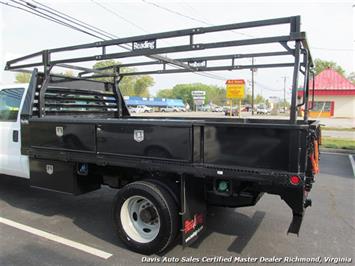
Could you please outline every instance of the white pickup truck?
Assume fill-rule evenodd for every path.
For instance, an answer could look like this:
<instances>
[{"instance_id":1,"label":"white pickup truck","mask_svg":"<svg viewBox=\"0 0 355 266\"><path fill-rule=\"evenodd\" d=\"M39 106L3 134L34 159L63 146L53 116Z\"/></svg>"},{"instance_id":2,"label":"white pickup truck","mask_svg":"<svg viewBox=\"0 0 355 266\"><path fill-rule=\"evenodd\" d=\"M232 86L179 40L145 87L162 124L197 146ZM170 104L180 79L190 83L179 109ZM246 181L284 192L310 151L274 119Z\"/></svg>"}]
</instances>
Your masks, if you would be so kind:
<instances>
[{"instance_id":1,"label":"white pickup truck","mask_svg":"<svg viewBox=\"0 0 355 266\"><path fill-rule=\"evenodd\" d=\"M21 138L20 113L24 100L23 94L25 96L29 84L17 84L8 86L0 85L0 174L20 177L25 178L29 178L29 161L28 156L21 155Z\"/></svg>"},{"instance_id":2,"label":"white pickup truck","mask_svg":"<svg viewBox=\"0 0 355 266\"><path fill-rule=\"evenodd\" d=\"M147 106L143 105L138 105L137 107L133 108L130 109L131 113L149 113L153 112L153 109Z\"/></svg>"}]
</instances>

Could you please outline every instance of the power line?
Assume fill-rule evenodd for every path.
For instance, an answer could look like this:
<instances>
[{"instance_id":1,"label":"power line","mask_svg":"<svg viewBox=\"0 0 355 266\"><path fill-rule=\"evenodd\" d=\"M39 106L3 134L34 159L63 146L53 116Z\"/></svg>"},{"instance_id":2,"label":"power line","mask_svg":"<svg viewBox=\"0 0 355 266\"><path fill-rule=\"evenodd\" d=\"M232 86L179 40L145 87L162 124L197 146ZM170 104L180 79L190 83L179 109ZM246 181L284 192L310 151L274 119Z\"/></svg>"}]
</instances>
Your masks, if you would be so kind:
<instances>
[{"instance_id":1,"label":"power line","mask_svg":"<svg viewBox=\"0 0 355 266\"><path fill-rule=\"evenodd\" d=\"M143 2L165 11L179 16L194 21L210 26L214 26L215 25L209 22L210 21L200 19L193 17L190 16L177 11L163 6L156 3L145 0L140 0ZM334 51L354 51L354 49L333 48L332 48L331 48L311 47L311 49L321 50ZM265 89L270 91L274 91L276 92L281 90L276 90L268 88L267 86L263 85L258 82L254 82L256 83ZM236 32L232 29L231 32L242 35L250 37L255 37L254 35L246 34L247 33Z\"/></svg>"},{"instance_id":2,"label":"power line","mask_svg":"<svg viewBox=\"0 0 355 266\"><path fill-rule=\"evenodd\" d=\"M205 20L198 19L182 13L165 7L155 3L147 1L148 0L140 0L145 3L153 6L160 9L164 10L168 12L185 18L188 19L204 24L208 26L213 26L215 25ZM264 89L275 92L280 92L280 90L277 90L269 88L261 83L254 80L254 77L252 77L253 83L252 81L252 85L253 89L252 88L253 93L251 94L254 94L254 82ZM231 30L231 32L237 34L246 36L251 37L256 37L254 36L249 34L238 32ZM254 64L254 58L252 58L252 64ZM252 72L252 76L254 76L254 72ZM252 70L253 71L254 71L253 67Z\"/></svg>"},{"instance_id":3,"label":"power line","mask_svg":"<svg viewBox=\"0 0 355 266\"><path fill-rule=\"evenodd\" d=\"M120 38L116 35L115 35L86 23L71 16L57 10L39 2L34 0L31 0L34 2L51 10L55 13L58 13L64 16L65 16L64 19L69 20L65 17L69 17L71 22L77 25L82 26L81 24L83 24L88 27L84 27L86 28L94 28L97 30L94 32L99 32L99 35L100 34L111 39ZM216 75L209 73L193 73L195 74L203 76L214 79L225 80L226 78ZM167 57L164 57L159 55L156 55L152 56L147 56L158 60L169 61L173 61L175 60L171 60ZM131 50L131 49L128 44L120 44L119 46L127 50ZM175 64L169 63L172 65L178 65L178 66L186 68L186 66L181 64ZM104 40L104 38L94 35L94 36L103 40ZM27 2L23 0L22 0L20 1ZM103 7L102 3L101 6ZM106 35L109 34L110 36Z\"/></svg>"},{"instance_id":4,"label":"power line","mask_svg":"<svg viewBox=\"0 0 355 266\"><path fill-rule=\"evenodd\" d=\"M94 0L91 0L91 2L92 2L103 9L112 14L120 19L137 28L144 32L146 31L145 29L133 22L120 15L119 13L115 12L112 8L108 8L102 4Z\"/></svg>"},{"instance_id":5,"label":"power line","mask_svg":"<svg viewBox=\"0 0 355 266\"><path fill-rule=\"evenodd\" d=\"M265 89L269 91L277 92L281 92L282 90L277 89L273 89L259 82L255 81L254 81L256 84Z\"/></svg>"},{"instance_id":6,"label":"power line","mask_svg":"<svg viewBox=\"0 0 355 266\"><path fill-rule=\"evenodd\" d=\"M13 5L2 1L0 3L14 8L19 9L51 21L89 35L93 37L98 38L102 40L107 40L101 36L112 39L118 38L118 36L105 31L101 29L79 20L71 16L57 10L48 6L37 1L33 0L32 1L39 5L44 6L40 7L24 0L20 0L21 2L14 0L9 0L20 6ZM83 27L87 29L96 33L98 33L94 34L85 30L80 29L79 27ZM119 45L126 49L131 49L126 45ZM45 12L52 14L50 15L46 14ZM43 10L44 12L38 11ZM72 24L77 25L73 26ZM98 34L102 36L96 35Z\"/></svg>"},{"instance_id":7,"label":"power line","mask_svg":"<svg viewBox=\"0 0 355 266\"><path fill-rule=\"evenodd\" d=\"M37 10L37 6L34 5L28 2L21 0L21 1L25 3L22 3L15 0L9 0L20 6L13 5L2 1L0 3L32 14L51 21L56 23L70 28L81 32L102 40L106 40L106 39L97 35L81 29L67 22L63 22L63 20L54 17ZM58 17L57 12L63 15L71 18L84 24L85 24L90 27L94 27L88 24L74 18L66 14L65 14L47 6L36 1L36 3L37 3L50 9L54 11L54 14L52 11L51 13ZM107 36L109 35L99 32L99 34L110 38L110 39L114 39L113 37L117 38L119 37L111 34L110 35L114 37ZM127 50L131 50L128 44L124 45L125 44L120 44L119 46ZM83 26L76 22L71 20L71 23L78 26L82 27ZM164 61L164 57L162 57L158 55L156 55L157 58ZM68 19L64 17L64 20L68 21ZM100 31L102 30L95 27L98 30Z\"/></svg>"},{"instance_id":8,"label":"power line","mask_svg":"<svg viewBox=\"0 0 355 266\"><path fill-rule=\"evenodd\" d=\"M70 19L88 27L88 28L92 30L92 29L97 30L99 34L105 33L106 34L114 37L118 37L114 35L113 34L108 32L104 30L89 24L81 20L75 18L69 15L58 10L56 10L50 7L35 0L31 0L35 3L41 6L46 8L47 9L64 16ZM40 7L36 7L40 9L42 8Z\"/></svg>"},{"instance_id":9,"label":"power line","mask_svg":"<svg viewBox=\"0 0 355 266\"><path fill-rule=\"evenodd\" d=\"M177 11L160 5L153 2L151 2L144 0L140 0L145 3L153 6L160 9L164 10L168 12L185 18L197 22L201 23L208 26L213 26L215 25L211 23L206 20L198 19L182 13ZM255 37L255 36L248 34L240 32L237 32L233 30L229 30L233 33L240 35L251 37Z\"/></svg>"},{"instance_id":10,"label":"power line","mask_svg":"<svg viewBox=\"0 0 355 266\"><path fill-rule=\"evenodd\" d=\"M73 26L66 23L58 20L50 16L40 14L36 12L32 12L31 10L25 8L11 4L8 2L6 2L0 1L0 4L11 7L16 9L21 10L34 15L45 19L53 22L70 28L84 33L86 34L90 34L91 36L95 36L93 35ZM10 1L14 2L13 0Z\"/></svg>"},{"instance_id":11,"label":"power line","mask_svg":"<svg viewBox=\"0 0 355 266\"><path fill-rule=\"evenodd\" d=\"M33 9L40 9L50 13L65 20L69 21L75 25L86 28L107 38L112 39L117 38L119 37L115 35L101 29L97 27L91 25L73 17L48 6L39 2L35 0L31 0L34 2L43 7L37 7L39 6L32 5ZM117 46L119 46L127 50L131 50L129 46L128 48L127 45L121 44ZM106 40L106 39L95 34L89 34L92 35L92 36L102 40ZM23 0L19 0L23 2L24 2L28 4L29 3Z\"/></svg>"},{"instance_id":12,"label":"power line","mask_svg":"<svg viewBox=\"0 0 355 266\"><path fill-rule=\"evenodd\" d=\"M92 2L101 8L113 15L121 20L122 20L137 28L142 31L146 33L148 33L148 31L144 28L133 22L129 20L125 17L119 14L118 12L114 11L114 8L106 3L105 2L106 6L102 3L100 3L94 0L91 0L91 2ZM167 42L166 40L163 41Z\"/></svg>"},{"instance_id":13,"label":"power line","mask_svg":"<svg viewBox=\"0 0 355 266\"><path fill-rule=\"evenodd\" d=\"M10 1L26 8L32 10L38 14L49 18L53 21L65 26L67 26L73 29L81 31L83 33L88 34L94 37L95 37L95 35L85 30L84 30L72 25L65 21L64 22L61 20L57 18L40 11L38 11L36 6L30 3L23 0L18 1L14 0L10 0ZM54 16L61 17L57 15L56 15Z\"/></svg>"},{"instance_id":14,"label":"power line","mask_svg":"<svg viewBox=\"0 0 355 266\"><path fill-rule=\"evenodd\" d=\"M48 6L37 1L33 0L37 5L31 3L23 0L20 0L21 2L14 0L9 0L18 5L10 4L7 2L0 1L1 4L17 9L21 10L34 15L72 29L89 35L93 37L105 40L102 36L112 39L119 37L112 34L91 25L66 14ZM221 80L226 80L226 78L210 73L199 73L193 72L191 73L211 78ZM163 60L174 61L166 57L156 55L151 57L159 60ZM90 28L95 28L94 32L100 34L101 36L98 35L78 27L83 27L92 31L94 31ZM125 49L130 50L132 49L126 46L119 45ZM184 65L177 65L181 67L187 67ZM38 9L43 10L39 11ZM169 64L175 65L171 63ZM40 5L41 7L37 6Z\"/></svg>"},{"instance_id":15,"label":"power line","mask_svg":"<svg viewBox=\"0 0 355 266\"><path fill-rule=\"evenodd\" d=\"M50 15L47 14L38 10L39 8L31 3L21 0L23 3L19 2L15 0L9 0L12 2L18 5L18 6L1 1L0 2L1 4L17 9L21 10L40 17L53 22L72 29L102 40L106 40L106 39L96 34L92 33L89 32L78 27L76 27L79 26L84 27L77 22L70 20L67 23L68 19L63 16L71 17L61 12L57 12L63 15L62 17L55 13L58 11L54 9L47 6L36 1L36 3L46 7L54 11L48 13L54 14L54 16ZM130 48L123 45L118 45L127 50L130 50ZM95 32L97 32L101 35L108 37L108 35L98 31ZM47 12L49 11L48 10L41 8L43 11ZM80 21L72 17L71 16L72 19L80 22ZM60 19L56 18L55 16L62 18ZM85 23L86 25L90 26L92 26L86 23ZM98 30L101 30L96 27L94 27ZM110 39L114 39L115 38L109 37ZM73 24L78 26L71 25ZM62 19L64 19L64 23L63 21ZM69 22L73 23L71 24L69 23Z\"/></svg>"},{"instance_id":16,"label":"power line","mask_svg":"<svg viewBox=\"0 0 355 266\"><path fill-rule=\"evenodd\" d=\"M183 6L184 5L189 9L191 9L191 11L198 13L199 11L187 2L182 2Z\"/></svg>"},{"instance_id":17,"label":"power line","mask_svg":"<svg viewBox=\"0 0 355 266\"><path fill-rule=\"evenodd\" d=\"M39 14L45 15L44 16L52 19L52 21L75 30L77 30L80 32L87 34L91 36L102 40L106 40L105 38L101 37L102 36L107 37L111 39L114 39L108 35L103 31L104 32L103 34L101 29L95 28L98 30L95 30L91 29L92 26L88 24L82 22L68 15L58 11L43 4L37 1L32 1L42 6L47 7L45 8L39 7L31 3L24 0L20 0L21 2L14 0L9 0L17 4L25 7ZM101 36L99 36L98 35L83 29L79 28L80 27L84 27L84 28L100 34ZM126 50L130 50L130 48L125 46L126 45L118 45ZM45 14L47 13L43 13L46 12L50 14L52 15ZM45 12L38 11L38 10L42 10ZM47 8L50 9L50 10L45 9ZM82 24L87 24L83 26ZM58 13L60 14L62 15L58 15ZM113 35L111 34L111 36L115 36ZM60 19L64 19L63 23L63 20ZM71 25L74 24L75 26ZM75 22L78 21L80 22Z\"/></svg>"},{"instance_id":18,"label":"power line","mask_svg":"<svg viewBox=\"0 0 355 266\"><path fill-rule=\"evenodd\" d=\"M193 17L190 16L177 11L163 6L156 3L145 0L140 0L143 2L170 13L183 17L187 19L201 23L208 26L214 26L214 24L209 22L208 20L204 20ZM311 45L311 49L321 50L334 51L355 51L354 49L348 48L332 48L316 47L312 47ZM231 30L231 32L242 35L250 37L256 37L253 35L240 32L237 32L233 30ZM192 8L194 8L187 3L184 4L186 4Z\"/></svg>"},{"instance_id":19,"label":"power line","mask_svg":"<svg viewBox=\"0 0 355 266\"><path fill-rule=\"evenodd\" d=\"M198 22L209 26L213 26L211 24L203 20L198 19L184 14L179 12L165 7L160 5L153 2L145 1L147 0L141 0L145 3L156 7L157 8L161 9L173 14L189 19L193 21Z\"/></svg>"},{"instance_id":20,"label":"power line","mask_svg":"<svg viewBox=\"0 0 355 266\"><path fill-rule=\"evenodd\" d=\"M90 0L94 3L105 10L119 18L122 19L127 22L143 31L143 32L148 33L146 29L135 24L130 22L130 21L121 15L116 12L111 8L112 9L107 8L105 5L94 0ZM220 80L225 80L228 78L222 77L222 76L210 73L192 73L194 74L207 77L210 78Z\"/></svg>"}]
</instances>

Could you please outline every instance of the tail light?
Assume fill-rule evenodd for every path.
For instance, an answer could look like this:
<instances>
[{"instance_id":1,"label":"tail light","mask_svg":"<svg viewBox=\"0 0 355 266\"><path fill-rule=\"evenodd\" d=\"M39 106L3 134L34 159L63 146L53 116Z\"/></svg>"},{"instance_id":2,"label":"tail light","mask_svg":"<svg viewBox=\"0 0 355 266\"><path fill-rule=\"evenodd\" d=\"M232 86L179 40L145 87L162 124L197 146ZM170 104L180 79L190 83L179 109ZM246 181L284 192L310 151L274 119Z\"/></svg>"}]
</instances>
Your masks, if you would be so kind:
<instances>
[{"instance_id":1,"label":"tail light","mask_svg":"<svg viewBox=\"0 0 355 266\"><path fill-rule=\"evenodd\" d=\"M290 183L293 185L297 185L301 183L301 178L297 176L291 176L290 179Z\"/></svg>"}]
</instances>

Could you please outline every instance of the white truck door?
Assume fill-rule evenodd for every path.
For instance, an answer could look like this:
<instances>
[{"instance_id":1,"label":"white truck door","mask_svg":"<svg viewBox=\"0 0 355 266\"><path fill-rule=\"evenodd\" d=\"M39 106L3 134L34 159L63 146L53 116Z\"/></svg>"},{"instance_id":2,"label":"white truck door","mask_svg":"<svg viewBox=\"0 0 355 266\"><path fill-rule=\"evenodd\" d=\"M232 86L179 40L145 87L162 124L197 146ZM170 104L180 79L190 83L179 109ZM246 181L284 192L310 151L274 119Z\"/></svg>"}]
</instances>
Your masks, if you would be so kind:
<instances>
[{"instance_id":1,"label":"white truck door","mask_svg":"<svg viewBox=\"0 0 355 266\"><path fill-rule=\"evenodd\" d=\"M28 157L21 155L20 117L20 111L22 106L26 88L25 86L16 86L12 85L12 86L0 88L0 174L20 177L29 178L29 168Z\"/></svg>"}]
</instances>

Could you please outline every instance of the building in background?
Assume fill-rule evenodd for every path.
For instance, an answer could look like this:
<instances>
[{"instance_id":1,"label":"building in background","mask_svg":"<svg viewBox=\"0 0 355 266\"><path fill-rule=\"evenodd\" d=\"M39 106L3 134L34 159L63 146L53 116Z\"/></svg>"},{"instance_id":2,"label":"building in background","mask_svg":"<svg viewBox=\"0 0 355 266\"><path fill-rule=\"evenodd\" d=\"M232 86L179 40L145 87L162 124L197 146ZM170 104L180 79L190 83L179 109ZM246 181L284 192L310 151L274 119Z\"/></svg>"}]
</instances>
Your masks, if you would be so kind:
<instances>
[{"instance_id":1,"label":"building in background","mask_svg":"<svg viewBox=\"0 0 355 266\"><path fill-rule=\"evenodd\" d=\"M131 96L124 96L124 100L125 100L127 106L134 106L143 105L154 108L155 107L185 107L185 105L181 99L174 99L156 98L148 97L150 98L145 97Z\"/></svg>"},{"instance_id":2,"label":"building in background","mask_svg":"<svg viewBox=\"0 0 355 266\"><path fill-rule=\"evenodd\" d=\"M309 113L310 117L316 118L320 117L351 118L355 118L355 85L333 69L327 69L315 76L314 105ZM312 107L311 100L312 102L313 86L313 80L310 80L310 86L309 97L310 107ZM303 96L303 89L301 88L298 92L298 96Z\"/></svg>"}]
</instances>

